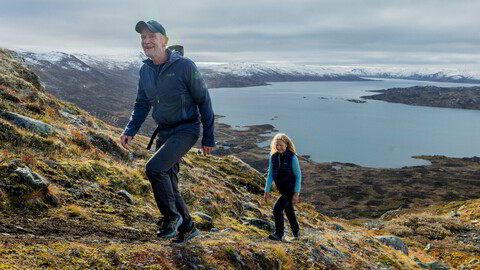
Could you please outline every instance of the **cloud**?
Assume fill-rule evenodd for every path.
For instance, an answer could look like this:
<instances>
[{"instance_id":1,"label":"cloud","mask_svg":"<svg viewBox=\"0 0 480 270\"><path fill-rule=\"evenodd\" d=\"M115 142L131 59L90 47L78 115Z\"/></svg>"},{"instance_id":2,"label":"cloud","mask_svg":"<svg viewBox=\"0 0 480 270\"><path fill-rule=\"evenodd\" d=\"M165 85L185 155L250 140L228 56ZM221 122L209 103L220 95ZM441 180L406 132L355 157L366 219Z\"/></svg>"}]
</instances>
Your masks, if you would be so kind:
<instances>
[{"instance_id":1,"label":"cloud","mask_svg":"<svg viewBox=\"0 0 480 270\"><path fill-rule=\"evenodd\" d=\"M477 29L480 24L480 18L477 14L480 9L480 1L459 1L425 0L421 1L345 0L335 1L319 0L275 1L271 0L255 1L232 1L208 0L191 2L150 0L142 1L113 1L73 0L65 1L55 0L37 1L18 0L0 2L0 46L74 52L126 53L140 50L138 34L132 29L138 20L156 19L164 25L172 43L179 43L185 46L188 55L200 61L281 61L330 63L375 64L380 63L422 65L479 65L480 39Z\"/></svg>"}]
</instances>

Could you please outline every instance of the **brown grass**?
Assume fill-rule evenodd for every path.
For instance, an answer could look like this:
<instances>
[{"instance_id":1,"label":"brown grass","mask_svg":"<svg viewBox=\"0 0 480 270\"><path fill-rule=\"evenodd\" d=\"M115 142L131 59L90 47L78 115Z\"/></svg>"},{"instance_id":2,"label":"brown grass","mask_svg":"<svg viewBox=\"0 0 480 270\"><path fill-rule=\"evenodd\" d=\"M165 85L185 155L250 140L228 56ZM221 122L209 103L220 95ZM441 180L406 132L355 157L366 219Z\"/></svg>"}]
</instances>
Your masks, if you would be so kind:
<instances>
[{"instance_id":1,"label":"brown grass","mask_svg":"<svg viewBox=\"0 0 480 270\"><path fill-rule=\"evenodd\" d=\"M65 207L65 208L70 216L75 217L81 217L86 219L90 216L87 210L81 206L75 205L72 204Z\"/></svg>"},{"instance_id":2,"label":"brown grass","mask_svg":"<svg viewBox=\"0 0 480 270\"><path fill-rule=\"evenodd\" d=\"M34 190L33 192L24 196L24 205L27 207L45 207L46 209L46 206L44 202L45 194L43 190Z\"/></svg>"},{"instance_id":3,"label":"brown grass","mask_svg":"<svg viewBox=\"0 0 480 270\"><path fill-rule=\"evenodd\" d=\"M294 269L294 265L291 257L286 251L283 245L272 245L268 244L264 246L271 250L275 257L280 260L281 264L280 266L281 268L279 269Z\"/></svg>"},{"instance_id":4,"label":"brown grass","mask_svg":"<svg viewBox=\"0 0 480 270\"><path fill-rule=\"evenodd\" d=\"M63 195L63 192L58 186L54 184L50 184L48 187L48 193L52 195L53 196L57 197L61 195L62 193Z\"/></svg>"},{"instance_id":5,"label":"brown grass","mask_svg":"<svg viewBox=\"0 0 480 270\"><path fill-rule=\"evenodd\" d=\"M78 129L72 129L71 131L72 141L84 149L89 149L91 146L91 144L87 136L79 131Z\"/></svg>"}]
</instances>

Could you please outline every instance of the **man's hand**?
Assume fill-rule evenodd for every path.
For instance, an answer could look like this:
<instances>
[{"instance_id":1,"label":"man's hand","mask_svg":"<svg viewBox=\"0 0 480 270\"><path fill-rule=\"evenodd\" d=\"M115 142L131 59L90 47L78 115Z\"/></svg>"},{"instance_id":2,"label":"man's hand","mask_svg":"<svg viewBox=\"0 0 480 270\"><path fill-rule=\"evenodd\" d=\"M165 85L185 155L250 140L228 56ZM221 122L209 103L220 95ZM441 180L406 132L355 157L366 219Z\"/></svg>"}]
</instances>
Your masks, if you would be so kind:
<instances>
[{"instance_id":1,"label":"man's hand","mask_svg":"<svg viewBox=\"0 0 480 270\"><path fill-rule=\"evenodd\" d=\"M295 192L292 199L292 202L294 205L300 202L299 195L299 193L297 192Z\"/></svg>"},{"instance_id":2,"label":"man's hand","mask_svg":"<svg viewBox=\"0 0 480 270\"><path fill-rule=\"evenodd\" d=\"M203 154L204 156L211 155L212 153L213 147L206 146L202 146L203 150Z\"/></svg>"},{"instance_id":3,"label":"man's hand","mask_svg":"<svg viewBox=\"0 0 480 270\"><path fill-rule=\"evenodd\" d=\"M265 192L264 195L264 199L267 204L268 202L271 197L271 193L269 192Z\"/></svg>"},{"instance_id":4,"label":"man's hand","mask_svg":"<svg viewBox=\"0 0 480 270\"><path fill-rule=\"evenodd\" d=\"M120 138L120 142L122 146L123 147L128 150L130 149L128 147L127 144L134 139L132 138L134 137L123 134Z\"/></svg>"}]
</instances>

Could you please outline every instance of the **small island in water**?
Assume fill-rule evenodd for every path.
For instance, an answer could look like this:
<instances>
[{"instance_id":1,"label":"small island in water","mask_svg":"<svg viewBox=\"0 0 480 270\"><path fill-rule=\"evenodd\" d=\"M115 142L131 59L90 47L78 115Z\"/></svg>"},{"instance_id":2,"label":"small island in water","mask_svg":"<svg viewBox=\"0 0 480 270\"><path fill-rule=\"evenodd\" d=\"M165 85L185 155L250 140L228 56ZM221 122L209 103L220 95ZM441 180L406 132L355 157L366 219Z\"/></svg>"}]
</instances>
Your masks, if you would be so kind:
<instances>
[{"instance_id":1,"label":"small island in water","mask_svg":"<svg viewBox=\"0 0 480 270\"><path fill-rule=\"evenodd\" d=\"M448 87L426 86L412 86L414 87L402 88L393 88L381 90L373 90L370 92L377 92L381 94L372 95L360 97L366 99L381 100L394 103L399 103L411 105L452 108L480 110L480 86L466 87Z\"/></svg>"}]
</instances>

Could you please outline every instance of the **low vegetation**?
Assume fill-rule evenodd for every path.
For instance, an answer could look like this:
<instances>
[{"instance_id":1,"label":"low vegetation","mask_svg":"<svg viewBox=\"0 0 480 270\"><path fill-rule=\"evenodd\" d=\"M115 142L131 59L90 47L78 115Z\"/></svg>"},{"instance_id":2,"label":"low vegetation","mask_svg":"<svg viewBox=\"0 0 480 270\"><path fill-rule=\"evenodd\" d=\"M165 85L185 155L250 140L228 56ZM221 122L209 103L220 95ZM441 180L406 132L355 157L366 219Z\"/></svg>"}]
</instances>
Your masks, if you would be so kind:
<instances>
[{"instance_id":1,"label":"low vegetation","mask_svg":"<svg viewBox=\"0 0 480 270\"><path fill-rule=\"evenodd\" d=\"M295 207L301 228L301 237L293 240L288 229L286 241L276 242L268 240L269 230L259 223L272 225L272 205L263 201L263 175L234 156L220 157L199 155L196 149L191 150L181 162L180 189L194 219L202 233L187 244L174 244L156 237L157 222L162 218L158 211L143 168L150 155L144 148L148 139L138 135L131 145L131 151L123 150L117 143L121 130L112 127L70 104L59 100L44 91L37 77L25 67L12 51L0 50L0 110L12 112L49 124L55 129L52 135L39 135L0 117L0 269L35 269L39 268L68 269L320 269L410 269L421 268L415 258L425 262L439 261L450 266L474 265L473 259L479 259L479 244L469 236L478 233L479 199L466 202L394 216L388 220L351 221L322 215L311 204L301 203ZM411 248L408 255L381 243L374 236L396 233ZM31 172L31 179L19 172L18 167ZM423 250L426 244L432 244L431 250ZM454 209L458 215L448 215Z\"/></svg>"}]
</instances>

